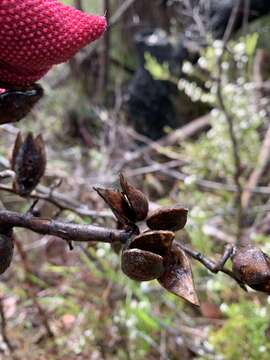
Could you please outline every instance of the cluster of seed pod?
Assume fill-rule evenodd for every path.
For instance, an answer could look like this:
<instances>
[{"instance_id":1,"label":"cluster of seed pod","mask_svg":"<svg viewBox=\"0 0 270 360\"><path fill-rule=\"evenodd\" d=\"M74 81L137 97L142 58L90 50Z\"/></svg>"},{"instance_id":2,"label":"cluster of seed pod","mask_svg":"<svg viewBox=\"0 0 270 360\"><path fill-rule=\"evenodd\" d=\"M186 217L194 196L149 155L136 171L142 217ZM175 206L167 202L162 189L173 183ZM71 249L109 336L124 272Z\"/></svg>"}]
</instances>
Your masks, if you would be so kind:
<instances>
[{"instance_id":1,"label":"cluster of seed pod","mask_svg":"<svg viewBox=\"0 0 270 360\"><path fill-rule=\"evenodd\" d=\"M28 196L35 188L38 184L45 172L46 166L46 160L45 145L43 139L41 134L35 138L34 138L32 133L28 133L24 140L22 137L20 132L16 139L12 154L11 163L11 167L15 174L13 185L14 190L21 196Z\"/></svg>"},{"instance_id":2,"label":"cluster of seed pod","mask_svg":"<svg viewBox=\"0 0 270 360\"><path fill-rule=\"evenodd\" d=\"M129 183L123 175L120 175L120 180L121 190L94 188L111 209L122 227L133 229L133 235L123 247L121 257L121 267L123 272L130 278L137 281L147 281L157 279L162 286L167 290L195 305L199 305L199 301L194 286L191 267L188 257L175 241L175 232L184 228L187 218L188 210L181 206L163 207L148 214L149 210L148 200L144 194Z\"/></svg>"}]
</instances>

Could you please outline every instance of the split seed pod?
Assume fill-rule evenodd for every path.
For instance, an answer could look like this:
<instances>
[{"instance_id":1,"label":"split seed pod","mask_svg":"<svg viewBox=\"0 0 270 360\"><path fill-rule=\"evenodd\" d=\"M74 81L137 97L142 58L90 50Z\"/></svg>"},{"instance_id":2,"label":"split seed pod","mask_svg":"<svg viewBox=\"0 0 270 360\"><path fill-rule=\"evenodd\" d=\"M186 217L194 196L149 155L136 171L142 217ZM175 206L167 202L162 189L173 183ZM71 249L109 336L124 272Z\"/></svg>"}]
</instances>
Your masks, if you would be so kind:
<instances>
[{"instance_id":1,"label":"split seed pod","mask_svg":"<svg viewBox=\"0 0 270 360\"><path fill-rule=\"evenodd\" d=\"M117 219L120 223L121 224L129 223L132 216L131 210L129 206L121 192L110 189L94 188L94 189L102 198L105 202L110 208Z\"/></svg>"},{"instance_id":2,"label":"split seed pod","mask_svg":"<svg viewBox=\"0 0 270 360\"><path fill-rule=\"evenodd\" d=\"M2 233L0 233L0 274L3 274L7 269L10 265L12 260L14 247L14 240L12 234L12 230L10 230Z\"/></svg>"},{"instance_id":3,"label":"split seed pod","mask_svg":"<svg viewBox=\"0 0 270 360\"><path fill-rule=\"evenodd\" d=\"M131 185L128 182L122 173L120 176L120 184L122 188L124 196L125 196L131 209L133 212L135 219L135 221L141 221L145 219L146 219L148 212L149 206L148 201L146 197L142 192Z\"/></svg>"},{"instance_id":4,"label":"split seed pod","mask_svg":"<svg viewBox=\"0 0 270 360\"><path fill-rule=\"evenodd\" d=\"M171 247L174 237L174 233L167 231L152 231L150 232L142 233L131 240L122 252L121 263L122 271L130 278L137 281L147 281L159 278L165 272L164 263L164 257Z\"/></svg>"},{"instance_id":5,"label":"split seed pod","mask_svg":"<svg viewBox=\"0 0 270 360\"><path fill-rule=\"evenodd\" d=\"M42 87L37 84L32 85L34 86L18 89L11 89L4 92L0 94L0 124L11 123L19 121L23 118L30 112L33 107L40 99L43 95L43 91Z\"/></svg>"},{"instance_id":6,"label":"split seed pod","mask_svg":"<svg viewBox=\"0 0 270 360\"><path fill-rule=\"evenodd\" d=\"M128 183L124 176L120 174L120 183L122 190L122 192L110 189L94 188L97 192L111 209L118 221L122 224L128 224L137 222L146 219L148 211L148 201L145 195L140 191Z\"/></svg>"},{"instance_id":7,"label":"split seed pod","mask_svg":"<svg viewBox=\"0 0 270 360\"><path fill-rule=\"evenodd\" d=\"M192 304L198 306L200 305L194 285L192 271L190 263L188 258L184 251L180 248L177 244L173 243L169 253L167 255L164 260L165 271L159 279L160 284L166 289L170 292L182 298Z\"/></svg>"},{"instance_id":8,"label":"split seed pod","mask_svg":"<svg viewBox=\"0 0 270 360\"><path fill-rule=\"evenodd\" d=\"M35 138L34 138L32 133L28 133L24 141L20 133L19 133L16 139L12 155L11 166L14 171L16 175L14 181L13 186L16 192L21 196L28 196L35 188L38 184L42 176L44 175L46 166L46 160L45 145L41 134Z\"/></svg>"},{"instance_id":9,"label":"split seed pod","mask_svg":"<svg viewBox=\"0 0 270 360\"><path fill-rule=\"evenodd\" d=\"M268 255L258 248L249 244L248 246L239 247L236 252L232 259L233 265L233 272L241 281L249 286L254 289L258 291L264 292L270 295L270 259Z\"/></svg>"},{"instance_id":10,"label":"split seed pod","mask_svg":"<svg viewBox=\"0 0 270 360\"><path fill-rule=\"evenodd\" d=\"M153 230L164 230L177 231L182 229L186 225L187 219L188 209L187 209L179 205L177 206L160 208L151 213L146 222L149 228Z\"/></svg>"}]
</instances>

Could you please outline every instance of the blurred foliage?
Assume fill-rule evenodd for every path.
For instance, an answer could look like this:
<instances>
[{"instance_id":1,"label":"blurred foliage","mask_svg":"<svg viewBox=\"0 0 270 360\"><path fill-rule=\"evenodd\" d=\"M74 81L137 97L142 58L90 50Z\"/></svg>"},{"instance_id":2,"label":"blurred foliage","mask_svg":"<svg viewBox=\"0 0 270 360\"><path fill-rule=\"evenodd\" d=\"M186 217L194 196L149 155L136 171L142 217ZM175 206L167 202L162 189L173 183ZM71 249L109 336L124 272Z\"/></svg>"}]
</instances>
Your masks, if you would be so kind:
<instances>
[{"instance_id":1,"label":"blurred foliage","mask_svg":"<svg viewBox=\"0 0 270 360\"><path fill-rule=\"evenodd\" d=\"M210 340L219 354L220 354L222 359L227 359L229 360L245 358L252 360L260 359L265 360L269 358L270 345L269 340L269 322L266 315L269 311L269 305L265 306L260 306L252 302L248 302L243 299L240 303L236 303L224 306L224 313L226 316L226 322L223 327L210 333Z\"/></svg>"}]
</instances>

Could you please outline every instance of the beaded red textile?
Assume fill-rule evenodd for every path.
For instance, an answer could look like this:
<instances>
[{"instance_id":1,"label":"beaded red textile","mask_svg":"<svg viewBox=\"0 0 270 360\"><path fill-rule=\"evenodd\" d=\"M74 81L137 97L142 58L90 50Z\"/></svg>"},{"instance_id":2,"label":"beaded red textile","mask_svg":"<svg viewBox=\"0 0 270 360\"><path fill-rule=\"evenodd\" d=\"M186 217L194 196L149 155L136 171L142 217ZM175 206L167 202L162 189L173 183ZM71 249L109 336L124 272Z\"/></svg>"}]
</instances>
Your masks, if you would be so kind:
<instances>
[{"instance_id":1,"label":"beaded red textile","mask_svg":"<svg viewBox=\"0 0 270 360\"><path fill-rule=\"evenodd\" d=\"M56 0L0 0L0 81L15 85L23 86L28 85L38 80L47 73L52 66L66 61L70 58L80 49L101 36L106 28L106 19L102 16L89 15L73 8L65 5Z\"/></svg>"}]
</instances>

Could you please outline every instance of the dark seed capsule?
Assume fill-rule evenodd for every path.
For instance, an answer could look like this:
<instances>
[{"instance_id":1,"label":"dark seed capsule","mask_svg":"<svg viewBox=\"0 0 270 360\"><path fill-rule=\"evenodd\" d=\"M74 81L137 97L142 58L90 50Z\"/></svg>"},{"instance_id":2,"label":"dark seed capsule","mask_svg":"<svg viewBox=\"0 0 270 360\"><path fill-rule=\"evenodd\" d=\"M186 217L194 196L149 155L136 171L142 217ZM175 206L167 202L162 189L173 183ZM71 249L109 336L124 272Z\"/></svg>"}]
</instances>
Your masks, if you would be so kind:
<instances>
[{"instance_id":1,"label":"dark seed capsule","mask_svg":"<svg viewBox=\"0 0 270 360\"><path fill-rule=\"evenodd\" d=\"M147 222L148 227L153 230L164 230L177 231L181 229L186 225L187 219L188 209L181 206L175 206L171 207L164 207L156 210L148 217Z\"/></svg>"},{"instance_id":2,"label":"dark seed capsule","mask_svg":"<svg viewBox=\"0 0 270 360\"><path fill-rule=\"evenodd\" d=\"M110 189L94 188L94 189L103 199L110 208L116 217L120 224L125 224L130 222L130 218L132 218L132 213L130 208L127 202L121 192Z\"/></svg>"},{"instance_id":3,"label":"dark seed capsule","mask_svg":"<svg viewBox=\"0 0 270 360\"><path fill-rule=\"evenodd\" d=\"M14 241L12 236L12 232L9 233L11 234L0 234L0 274L3 274L7 269L10 265L12 260L13 254L14 245Z\"/></svg>"},{"instance_id":4,"label":"dark seed capsule","mask_svg":"<svg viewBox=\"0 0 270 360\"><path fill-rule=\"evenodd\" d=\"M146 197L142 192L131 185L128 182L122 173L120 176L120 184L122 188L123 192L123 193L126 197L128 201L129 205L133 212L135 217L135 221L140 221L144 220L147 216L149 207L148 201Z\"/></svg>"},{"instance_id":5,"label":"dark seed capsule","mask_svg":"<svg viewBox=\"0 0 270 360\"><path fill-rule=\"evenodd\" d=\"M194 305L199 306L199 302L196 291L194 286L191 266L188 258L184 251L180 247L173 243L170 252L166 255L164 259L164 263L165 271L159 279L160 284L166 289L170 292L184 299L190 303Z\"/></svg>"},{"instance_id":6,"label":"dark seed capsule","mask_svg":"<svg viewBox=\"0 0 270 360\"><path fill-rule=\"evenodd\" d=\"M164 270L163 261L163 257L148 251L137 249L131 249L122 251L121 263L121 267L123 272L129 277L134 280L139 281L147 281L152 280L158 278L162 275Z\"/></svg>"},{"instance_id":7,"label":"dark seed capsule","mask_svg":"<svg viewBox=\"0 0 270 360\"><path fill-rule=\"evenodd\" d=\"M13 169L16 175L15 177L13 186L17 193L22 196L28 196L32 191L38 184L42 176L44 175L46 166L46 162L45 145L42 136L40 135L35 138L33 137L32 133L29 133L23 142L21 135L19 134L16 139L13 151L11 163Z\"/></svg>"},{"instance_id":8,"label":"dark seed capsule","mask_svg":"<svg viewBox=\"0 0 270 360\"><path fill-rule=\"evenodd\" d=\"M258 291L264 292L270 295L270 260L269 256L260 249L254 246L250 245L249 246L239 247L236 252L232 260L233 264L233 272L241 281L249 286L254 289Z\"/></svg>"},{"instance_id":9,"label":"dark seed capsule","mask_svg":"<svg viewBox=\"0 0 270 360\"><path fill-rule=\"evenodd\" d=\"M167 231L148 231L150 232L143 233L139 235L132 239L128 245L129 250L130 249L135 248L152 252L162 256L164 256L170 248L172 244L174 237L175 236L173 232Z\"/></svg>"},{"instance_id":10,"label":"dark seed capsule","mask_svg":"<svg viewBox=\"0 0 270 360\"><path fill-rule=\"evenodd\" d=\"M139 281L147 281L159 278L163 274L164 270L163 260L165 255L170 249L174 237L174 233L167 231L153 231L138 235L127 244L122 253L121 264L122 270L129 278Z\"/></svg>"},{"instance_id":11,"label":"dark seed capsule","mask_svg":"<svg viewBox=\"0 0 270 360\"><path fill-rule=\"evenodd\" d=\"M26 116L31 110L36 103L40 100L43 95L43 91L42 87L37 84L29 87L9 89L2 93L0 93L0 124L11 123L16 122L20 120Z\"/></svg>"}]
</instances>

